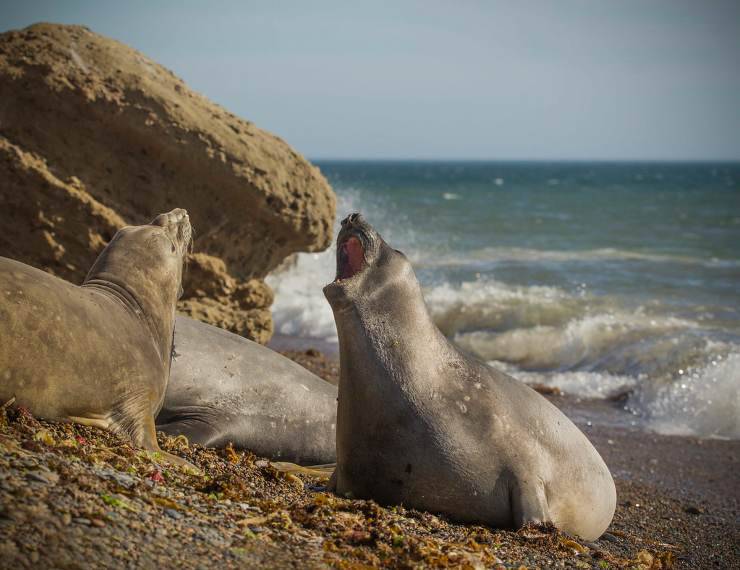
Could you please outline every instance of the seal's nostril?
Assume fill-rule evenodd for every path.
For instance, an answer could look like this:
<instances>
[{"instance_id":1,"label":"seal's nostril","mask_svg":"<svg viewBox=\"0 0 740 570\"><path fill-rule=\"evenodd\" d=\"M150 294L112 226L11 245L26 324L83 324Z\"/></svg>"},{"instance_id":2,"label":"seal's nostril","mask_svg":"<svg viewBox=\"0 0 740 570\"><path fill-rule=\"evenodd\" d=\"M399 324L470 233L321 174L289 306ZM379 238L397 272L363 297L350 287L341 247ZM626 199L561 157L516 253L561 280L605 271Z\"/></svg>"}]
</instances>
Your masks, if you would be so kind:
<instances>
[{"instance_id":1,"label":"seal's nostril","mask_svg":"<svg viewBox=\"0 0 740 570\"><path fill-rule=\"evenodd\" d=\"M362 222L362 218L361 214L357 213L352 213L347 216L341 223L342 228L353 225L358 224Z\"/></svg>"}]
</instances>

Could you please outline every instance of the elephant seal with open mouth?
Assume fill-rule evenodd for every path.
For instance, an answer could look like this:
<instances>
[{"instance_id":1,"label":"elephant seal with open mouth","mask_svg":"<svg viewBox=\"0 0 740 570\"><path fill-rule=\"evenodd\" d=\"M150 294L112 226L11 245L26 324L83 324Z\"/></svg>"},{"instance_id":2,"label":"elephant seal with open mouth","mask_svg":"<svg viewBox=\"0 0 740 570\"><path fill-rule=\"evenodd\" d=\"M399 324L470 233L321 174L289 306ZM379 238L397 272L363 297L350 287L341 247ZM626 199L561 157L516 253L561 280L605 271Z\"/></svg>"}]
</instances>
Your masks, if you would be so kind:
<instances>
[{"instance_id":1,"label":"elephant seal with open mouth","mask_svg":"<svg viewBox=\"0 0 740 570\"><path fill-rule=\"evenodd\" d=\"M331 483L338 494L442 513L457 521L481 523L496 527L519 527L529 522L551 522L562 529L592 541L602 534L613 518L616 500L615 486L607 466L582 432L559 410L531 388L461 352L442 335L430 317L411 265L402 253L391 248L358 213L344 219L337 241L337 279L323 289L335 315L340 347L340 377L337 422L337 467Z\"/></svg>"},{"instance_id":2,"label":"elephant seal with open mouth","mask_svg":"<svg viewBox=\"0 0 740 570\"><path fill-rule=\"evenodd\" d=\"M97 259L81 286L76 286L42 271L12 260L0 258L0 401L15 399L15 403L43 419L67 421L108 429L126 436L135 445L160 454L170 462L191 467L185 460L161 451L157 444L154 419L162 405L170 369L176 302L180 294L183 261L191 240L191 227L186 210L176 209L155 219L148 225L125 227L118 232Z\"/></svg>"},{"instance_id":3,"label":"elephant seal with open mouth","mask_svg":"<svg viewBox=\"0 0 740 570\"><path fill-rule=\"evenodd\" d=\"M171 373L163 407L157 419L157 429L172 435L185 435L190 442L210 447L223 447L228 444L277 460L306 464L335 462L336 388L287 358L265 347L230 332L178 315L175 330L175 346Z\"/></svg>"}]
</instances>

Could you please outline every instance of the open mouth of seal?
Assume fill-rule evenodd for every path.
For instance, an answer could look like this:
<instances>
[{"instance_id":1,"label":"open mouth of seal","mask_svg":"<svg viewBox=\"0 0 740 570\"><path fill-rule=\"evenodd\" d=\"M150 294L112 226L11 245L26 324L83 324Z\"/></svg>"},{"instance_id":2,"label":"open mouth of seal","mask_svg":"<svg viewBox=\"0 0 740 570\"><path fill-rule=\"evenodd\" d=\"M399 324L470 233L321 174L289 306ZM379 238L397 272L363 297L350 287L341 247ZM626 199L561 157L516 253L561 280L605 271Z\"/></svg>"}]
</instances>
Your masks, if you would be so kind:
<instances>
[{"instance_id":1,"label":"open mouth of seal","mask_svg":"<svg viewBox=\"0 0 740 570\"><path fill-rule=\"evenodd\" d=\"M338 245L337 254L337 274L335 279L335 283L350 279L359 273L363 268L365 264L364 255L364 249L362 243L358 237L351 235Z\"/></svg>"}]
</instances>

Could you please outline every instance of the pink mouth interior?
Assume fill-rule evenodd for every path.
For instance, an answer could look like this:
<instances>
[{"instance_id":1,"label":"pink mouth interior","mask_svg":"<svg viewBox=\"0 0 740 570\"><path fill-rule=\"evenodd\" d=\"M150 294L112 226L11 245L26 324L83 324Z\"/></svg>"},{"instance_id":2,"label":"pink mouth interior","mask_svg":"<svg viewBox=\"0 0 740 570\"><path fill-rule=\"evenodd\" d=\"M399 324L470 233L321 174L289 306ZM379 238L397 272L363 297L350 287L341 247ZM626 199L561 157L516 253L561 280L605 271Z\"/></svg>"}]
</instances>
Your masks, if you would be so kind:
<instances>
[{"instance_id":1,"label":"pink mouth interior","mask_svg":"<svg viewBox=\"0 0 740 570\"><path fill-rule=\"evenodd\" d=\"M339 280L350 278L357 274L361 270L364 259L364 251L361 243L359 239L353 236L349 238L340 245L340 259L338 277Z\"/></svg>"}]
</instances>

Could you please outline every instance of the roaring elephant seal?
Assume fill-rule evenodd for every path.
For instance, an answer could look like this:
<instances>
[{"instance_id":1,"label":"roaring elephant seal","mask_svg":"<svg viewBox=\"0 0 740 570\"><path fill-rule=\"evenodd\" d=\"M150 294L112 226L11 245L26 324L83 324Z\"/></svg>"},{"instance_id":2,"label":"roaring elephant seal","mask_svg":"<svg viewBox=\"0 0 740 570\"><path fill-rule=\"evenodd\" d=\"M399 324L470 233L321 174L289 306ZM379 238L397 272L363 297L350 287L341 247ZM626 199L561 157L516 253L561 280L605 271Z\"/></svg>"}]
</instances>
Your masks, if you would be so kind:
<instances>
[{"instance_id":1,"label":"roaring elephant seal","mask_svg":"<svg viewBox=\"0 0 740 570\"><path fill-rule=\"evenodd\" d=\"M339 335L340 375L337 426L337 468L330 484L338 494L437 512L461 522L475 522L497 527L518 527L526 523L550 521L562 529L590 540L600 536L612 520L616 501L615 487L607 466L582 432L559 410L531 388L459 351L442 335L430 317L412 267L404 255L388 246L377 232L356 213L344 219L337 241L337 279L323 289L333 310Z\"/></svg>"},{"instance_id":2,"label":"roaring elephant seal","mask_svg":"<svg viewBox=\"0 0 740 570\"><path fill-rule=\"evenodd\" d=\"M80 287L16 261L0 258L0 400L5 401L15 397L15 402L43 419L67 421L108 429L128 437L134 445L159 454L170 462L190 467L185 460L161 451L157 444L154 419L162 404L170 369L176 302L180 293L183 261L191 240L191 227L186 210L176 209L154 219L150 225L126 227L118 232L96 260Z\"/></svg>"},{"instance_id":3,"label":"roaring elephant seal","mask_svg":"<svg viewBox=\"0 0 740 570\"><path fill-rule=\"evenodd\" d=\"M175 346L171 373L163 407L157 419L157 428L171 435L185 435L190 442L210 447L222 447L229 443L273 459L305 464L335 462L337 388L287 358L263 346L221 329L178 315L175 330Z\"/></svg>"}]
</instances>

